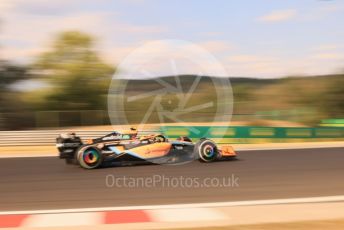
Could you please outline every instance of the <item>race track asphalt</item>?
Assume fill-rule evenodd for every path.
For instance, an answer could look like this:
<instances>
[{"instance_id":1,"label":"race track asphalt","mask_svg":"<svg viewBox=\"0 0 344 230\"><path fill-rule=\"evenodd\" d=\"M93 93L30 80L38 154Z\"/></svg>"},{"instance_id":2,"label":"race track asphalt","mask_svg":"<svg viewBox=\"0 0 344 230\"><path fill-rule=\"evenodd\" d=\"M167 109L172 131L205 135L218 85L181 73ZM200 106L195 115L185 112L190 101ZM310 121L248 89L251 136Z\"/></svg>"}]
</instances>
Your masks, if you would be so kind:
<instances>
[{"instance_id":1,"label":"race track asphalt","mask_svg":"<svg viewBox=\"0 0 344 230\"><path fill-rule=\"evenodd\" d=\"M29 210L70 208L83 208L117 206L166 204L231 201L283 198L344 195L344 148L322 148L320 149L308 149L244 151L238 152L239 160L216 162L207 164L196 162L176 166L166 165L149 165L105 168L93 170L85 170L73 165L65 165L63 161L55 157L19 158L0 158L0 211ZM232 187L216 186L218 182L222 182L223 177L239 178L233 181ZM164 178L165 183L157 182L155 186L151 186L149 180ZM200 187L204 180L208 180L206 186L214 182L213 187ZM128 182L137 180L138 186L128 187L133 185ZM106 179L107 175L109 184L115 186L106 186ZM113 183L115 178L122 178L117 180L117 187ZM127 187L124 186L124 175L126 179ZM217 178L211 182L207 178ZM200 182L191 184L191 180ZM183 188L181 180L184 180ZM145 188L143 183L148 184ZM227 181L225 185L230 185Z\"/></svg>"}]
</instances>

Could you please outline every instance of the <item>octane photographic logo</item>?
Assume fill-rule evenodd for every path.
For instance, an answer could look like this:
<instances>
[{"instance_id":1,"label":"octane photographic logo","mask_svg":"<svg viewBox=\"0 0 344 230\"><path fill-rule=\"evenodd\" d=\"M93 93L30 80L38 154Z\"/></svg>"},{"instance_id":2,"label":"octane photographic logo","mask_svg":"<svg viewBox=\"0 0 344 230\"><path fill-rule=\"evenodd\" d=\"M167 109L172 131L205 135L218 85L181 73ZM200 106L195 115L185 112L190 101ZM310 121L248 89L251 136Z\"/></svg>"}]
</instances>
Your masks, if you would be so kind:
<instances>
[{"instance_id":1,"label":"octane photographic logo","mask_svg":"<svg viewBox=\"0 0 344 230\"><path fill-rule=\"evenodd\" d=\"M150 129L161 129L161 127L178 126L183 127L178 130L169 129L164 133L168 138L173 139L178 131L181 136L189 136L193 137L200 136L206 137L211 134L212 130L199 130L192 125L203 125L211 127L217 125L228 126L232 116L233 98L231 85L224 67L214 56L201 46L182 40L159 40L144 44L133 51L117 66L117 70L111 82L108 94L108 111L111 124L117 129L123 125L135 126L140 131ZM221 133L217 133L217 137L221 139Z\"/></svg>"}]
</instances>

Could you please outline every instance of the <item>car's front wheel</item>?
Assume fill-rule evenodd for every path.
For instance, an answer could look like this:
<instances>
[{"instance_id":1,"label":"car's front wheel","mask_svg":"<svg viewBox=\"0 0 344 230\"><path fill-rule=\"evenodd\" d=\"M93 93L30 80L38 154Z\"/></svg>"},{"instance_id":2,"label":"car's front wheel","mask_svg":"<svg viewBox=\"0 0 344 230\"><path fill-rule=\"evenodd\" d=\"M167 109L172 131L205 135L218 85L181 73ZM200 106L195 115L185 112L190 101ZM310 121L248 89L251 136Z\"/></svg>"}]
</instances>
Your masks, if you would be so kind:
<instances>
[{"instance_id":1,"label":"car's front wheel","mask_svg":"<svg viewBox=\"0 0 344 230\"><path fill-rule=\"evenodd\" d=\"M198 158L201 162L211 162L217 159L218 151L218 149L215 143L212 141L208 139L202 139L196 143L194 147L194 156Z\"/></svg>"}]
</instances>

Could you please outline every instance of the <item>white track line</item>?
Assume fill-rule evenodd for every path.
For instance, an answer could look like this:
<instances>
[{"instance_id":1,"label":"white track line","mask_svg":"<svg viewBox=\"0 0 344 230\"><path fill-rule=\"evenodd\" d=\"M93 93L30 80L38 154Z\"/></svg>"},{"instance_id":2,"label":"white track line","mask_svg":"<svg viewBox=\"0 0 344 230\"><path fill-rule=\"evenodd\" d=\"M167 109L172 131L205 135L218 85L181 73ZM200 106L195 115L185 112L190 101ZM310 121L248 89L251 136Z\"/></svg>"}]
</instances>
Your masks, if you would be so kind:
<instances>
[{"instance_id":1,"label":"white track line","mask_svg":"<svg viewBox=\"0 0 344 230\"><path fill-rule=\"evenodd\" d=\"M66 209L44 210L20 211L6 211L0 212L0 215L30 214L41 214L64 213L71 213L94 212L110 211L125 210L146 210L169 209L194 208L221 207L243 206L266 205L288 204L309 203L332 202L344 202L344 195L339 195L337 196L309 197L301 198L276 199L264 200L254 200L242 201L222 202L200 203L179 204L161 205L130 206L116 207L81 208L75 209Z\"/></svg>"}]
</instances>

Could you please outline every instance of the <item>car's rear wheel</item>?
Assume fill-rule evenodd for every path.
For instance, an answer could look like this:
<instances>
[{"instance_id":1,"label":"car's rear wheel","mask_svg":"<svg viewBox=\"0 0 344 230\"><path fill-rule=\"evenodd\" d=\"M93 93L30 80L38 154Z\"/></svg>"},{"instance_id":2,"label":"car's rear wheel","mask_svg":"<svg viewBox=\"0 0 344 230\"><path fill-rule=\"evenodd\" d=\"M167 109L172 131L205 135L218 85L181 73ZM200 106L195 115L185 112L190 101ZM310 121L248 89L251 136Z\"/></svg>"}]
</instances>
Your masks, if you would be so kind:
<instances>
[{"instance_id":1,"label":"car's rear wheel","mask_svg":"<svg viewBox=\"0 0 344 230\"><path fill-rule=\"evenodd\" d=\"M78 152L78 156L77 158L80 165L82 167L86 169L92 169L97 168L102 164L103 160L103 158L101 152L98 148L94 147L88 147L84 148L81 148Z\"/></svg>"},{"instance_id":2,"label":"car's rear wheel","mask_svg":"<svg viewBox=\"0 0 344 230\"><path fill-rule=\"evenodd\" d=\"M194 156L200 160L202 162L211 162L217 159L218 151L218 149L215 143L212 141L208 139L200 139L202 140L198 141L194 147Z\"/></svg>"}]
</instances>

